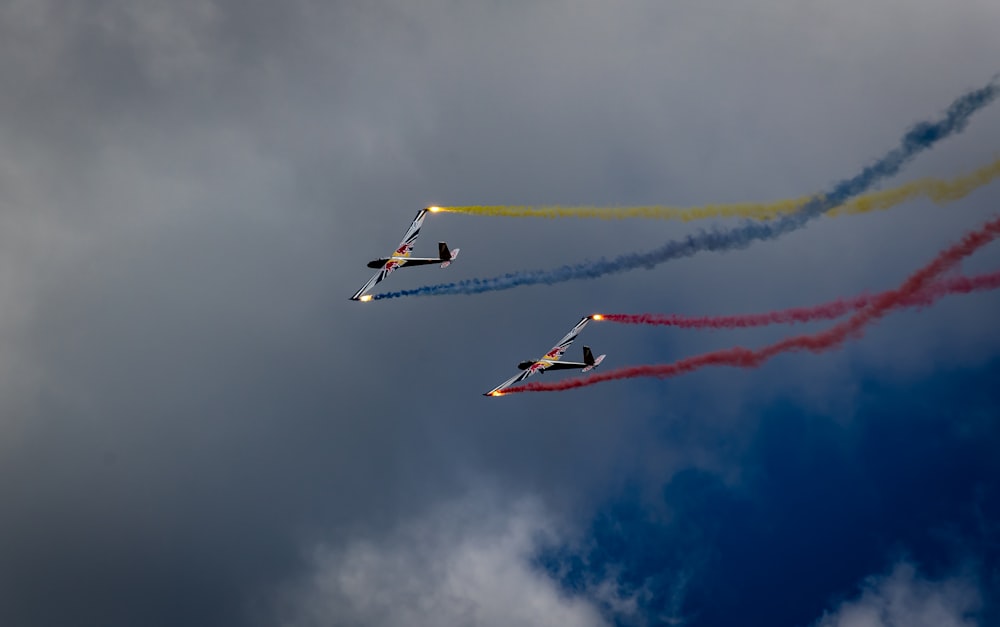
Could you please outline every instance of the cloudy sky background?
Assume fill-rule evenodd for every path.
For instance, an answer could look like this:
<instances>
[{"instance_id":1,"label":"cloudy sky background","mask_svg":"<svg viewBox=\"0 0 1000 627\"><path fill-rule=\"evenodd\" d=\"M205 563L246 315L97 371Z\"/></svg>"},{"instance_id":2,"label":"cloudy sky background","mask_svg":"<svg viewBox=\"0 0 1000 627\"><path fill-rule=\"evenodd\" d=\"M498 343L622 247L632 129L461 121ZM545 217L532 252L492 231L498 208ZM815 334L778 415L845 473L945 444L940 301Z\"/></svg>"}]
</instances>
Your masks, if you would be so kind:
<instances>
[{"instance_id":1,"label":"cloudy sky background","mask_svg":"<svg viewBox=\"0 0 1000 627\"><path fill-rule=\"evenodd\" d=\"M755 371L711 370L668 381L633 380L564 393L485 399L480 394L512 374L516 362L543 352L582 316L596 311L713 314L762 311L891 287L997 210L996 184L942 208L921 200L875 215L821 220L776 242L603 279L466 297L411 298L360 305L346 300L371 274L364 263L393 249L416 210L428 204L695 204L787 198L822 190L890 150L913 122L937 117L955 97L1000 72L1000 7L990 0L797 2L445 2L209 2L11 0L0 6L0 594L0 623L21 625L756 625L985 625L1000 622L1000 425L999 294L953 297L925 311L894 313L841 351L783 356ZM429 218L415 252L429 252L440 238L463 250L457 263L396 273L381 289L397 289L648 249L698 227L665 222L535 221L436 215ZM661 362L730 345L764 345L789 329L705 333L592 324L583 337L614 366ZM884 188L923 176L956 177L998 157L1000 105L976 114L966 131L920 156ZM962 266L971 272L998 268L1000 248L989 247Z\"/></svg>"}]
</instances>

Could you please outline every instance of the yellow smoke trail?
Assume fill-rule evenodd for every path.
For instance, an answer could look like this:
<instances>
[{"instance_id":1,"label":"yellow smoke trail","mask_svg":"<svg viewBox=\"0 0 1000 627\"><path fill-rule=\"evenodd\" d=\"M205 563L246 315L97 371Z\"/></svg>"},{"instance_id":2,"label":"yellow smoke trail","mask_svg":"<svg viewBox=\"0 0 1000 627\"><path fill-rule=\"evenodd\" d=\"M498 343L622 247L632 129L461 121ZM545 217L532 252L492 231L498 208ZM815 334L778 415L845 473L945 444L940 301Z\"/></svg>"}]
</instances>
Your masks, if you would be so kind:
<instances>
[{"instance_id":1,"label":"yellow smoke trail","mask_svg":"<svg viewBox=\"0 0 1000 627\"><path fill-rule=\"evenodd\" d=\"M440 211L485 216L510 217L561 218L567 217L582 218L619 219L639 218L689 221L713 218L740 217L766 220L784 214L793 212L808 201L810 196L764 203L717 204L686 208L655 205L624 207L571 206L528 206L478 205L441 207ZM938 205L960 199L979 187L989 183L1000 174L1000 158L966 175L949 180L930 178L919 179L896 188L866 194L828 212L832 216L859 214L888 209L916 197L925 196Z\"/></svg>"}]
</instances>

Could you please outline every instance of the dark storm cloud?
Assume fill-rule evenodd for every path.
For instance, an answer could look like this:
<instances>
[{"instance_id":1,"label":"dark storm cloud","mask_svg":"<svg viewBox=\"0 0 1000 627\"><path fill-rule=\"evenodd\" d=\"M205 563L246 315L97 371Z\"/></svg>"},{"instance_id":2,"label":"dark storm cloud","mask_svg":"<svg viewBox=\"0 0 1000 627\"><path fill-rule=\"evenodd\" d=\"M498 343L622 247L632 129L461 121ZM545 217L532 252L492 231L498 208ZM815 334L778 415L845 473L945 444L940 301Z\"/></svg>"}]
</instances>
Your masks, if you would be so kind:
<instances>
[{"instance_id":1,"label":"dark storm cloud","mask_svg":"<svg viewBox=\"0 0 1000 627\"><path fill-rule=\"evenodd\" d=\"M907 214L916 226L888 261L874 246L899 216L827 226L772 248L578 288L367 307L346 300L369 275L363 263L392 249L416 209L429 202L689 203L798 195L819 189L891 146L911 121L929 116L996 71L992 3L971 4L962 11L928 4L903 28L890 19L853 23L856 9L707 7L699 3L633 3L613 8L600 3L485 4L190 2L10 2L0 9L0 203L2 435L0 455L2 622L16 624L233 624L255 616L269 622L271 589L330 565L301 560L317 543L336 556L356 538L398 538L406 520L434 520L436 506L480 489L512 502L533 494L553 519L569 519L618 487L627 471L665 476L687 465L738 473L732 452L751 436L739 431L727 448L711 437L746 395L774 393L775 384L702 378L680 388L643 384L563 397L488 402L478 395L509 375L516 361L547 349L581 314L610 306L748 308L831 296L804 276L833 288L886 287L870 271L876 259L888 285L930 247L948 241L990 207L982 198L964 204L946 230L932 209ZM452 268L401 271L385 285L410 288L438 277L462 278L657 245L665 232L637 222L603 230L576 221L534 225L434 215L416 247L420 254L444 238L464 251ZM649 338L600 327L586 332L618 364L703 348L724 338ZM915 167L956 173L990 158L998 116L992 115ZM670 442L662 414L685 418L702 406L706 432L682 447ZM985 352L982 317L961 310L968 323L927 337L928 344L959 335ZM823 276L826 260L849 243L854 260ZM794 255L802 266L772 282L759 277ZM492 517L468 531L478 539Z\"/></svg>"}]
</instances>

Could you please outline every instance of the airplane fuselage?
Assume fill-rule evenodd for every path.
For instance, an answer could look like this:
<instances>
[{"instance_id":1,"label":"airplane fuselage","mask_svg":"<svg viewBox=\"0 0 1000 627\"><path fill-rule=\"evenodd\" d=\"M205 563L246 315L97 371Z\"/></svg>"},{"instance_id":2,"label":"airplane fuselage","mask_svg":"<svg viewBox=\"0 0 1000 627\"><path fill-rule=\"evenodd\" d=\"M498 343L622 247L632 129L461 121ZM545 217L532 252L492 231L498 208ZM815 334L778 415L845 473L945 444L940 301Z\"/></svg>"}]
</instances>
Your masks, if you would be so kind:
<instances>
[{"instance_id":1,"label":"airplane fuselage","mask_svg":"<svg viewBox=\"0 0 1000 627\"><path fill-rule=\"evenodd\" d=\"M542 371L552 363L547 360L526 360L519 363L517 367L521 370L527 370Z\"/></svg>"}]
</instances>

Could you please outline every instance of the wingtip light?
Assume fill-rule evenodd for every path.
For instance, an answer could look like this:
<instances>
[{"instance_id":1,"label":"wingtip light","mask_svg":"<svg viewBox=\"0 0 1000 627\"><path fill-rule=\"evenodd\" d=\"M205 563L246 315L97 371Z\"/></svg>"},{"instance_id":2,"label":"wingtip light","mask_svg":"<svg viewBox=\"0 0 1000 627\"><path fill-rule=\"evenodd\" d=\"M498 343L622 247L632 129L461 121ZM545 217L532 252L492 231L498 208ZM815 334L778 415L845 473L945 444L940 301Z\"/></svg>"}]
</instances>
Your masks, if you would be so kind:
<instances>
[{"instance_id":1,"label":"wingtip light","mask_svg":"<svg viewBox=\"0 0 1000 627\"><path fill-rule=\"evenodd\" d=\"M442 207L436 206L431 206L427 208L430 212L434 212L434 213L442 211Z\"/></svg>"},{"instance_id":2,"label":"wingtip light","mask_svg":"<svg viewBox=\"0 0 1000 627\"><path fill-rule=\"evenodd\" d=\"M604 316L601 314L592 314L591 319L596 321L600 321L604 319Z\"/></svg>"},{"instance_id":3,"label":"wingtip light","mask_svg":"<svg viewBox=\"0 0 1000 627\"><path fill-rule=\"evenodd\" d=\"M372 300L373 296L369 294L368 294L361 296L359 300L362 302L368 302Z\"/></svg>"}]
</instances>

